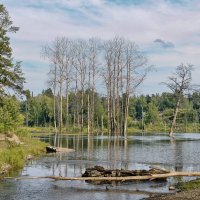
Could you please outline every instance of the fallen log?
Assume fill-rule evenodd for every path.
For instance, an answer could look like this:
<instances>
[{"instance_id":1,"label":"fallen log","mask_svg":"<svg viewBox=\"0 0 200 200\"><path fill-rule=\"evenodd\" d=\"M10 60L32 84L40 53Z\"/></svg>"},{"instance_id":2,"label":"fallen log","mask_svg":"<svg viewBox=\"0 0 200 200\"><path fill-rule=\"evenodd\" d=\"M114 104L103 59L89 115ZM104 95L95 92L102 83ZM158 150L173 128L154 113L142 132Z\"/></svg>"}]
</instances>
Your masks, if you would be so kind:
<instances>
[{"instance_id":1,"label":"fallen log","mask_svg":"<svg viewBox=\"0 0 200 200\"><path fill-rule=\"evenodd\" d=\"M46 146L46 152L49 153L54 153L58 152L63 153L73 152L76 150L67 148L56 147L50 146Z\"/></svg>"},{"instance_id":2,"label":"fallen log","mask_svg":"<svg viewBox=\"0 0 200 200\"><path fill-rule=\"evenodd\" d=\"M10 179L21 180L40 179L47 179L62 180L66 180L76 181L74 180L83 181L119 181L123 181L142 180L152 180L156 179L172 177L185 176L191 176L189 177L196 176L200 176L200 172L169 172L171 173L160 174L156 174L140 176L136 176L118 177L70 177L54 176L50 176L32 177L19 177L15 178L11 177L5 177L2 179Z\"/></svg>"}]
</instances>

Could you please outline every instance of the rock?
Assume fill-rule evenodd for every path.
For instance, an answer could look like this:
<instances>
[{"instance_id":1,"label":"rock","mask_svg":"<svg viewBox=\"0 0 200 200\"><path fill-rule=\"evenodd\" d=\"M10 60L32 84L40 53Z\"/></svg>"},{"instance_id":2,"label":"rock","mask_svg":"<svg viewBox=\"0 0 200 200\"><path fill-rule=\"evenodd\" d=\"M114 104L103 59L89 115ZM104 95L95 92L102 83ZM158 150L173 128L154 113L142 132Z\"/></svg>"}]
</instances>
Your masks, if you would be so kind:
<instances>
[{"instance_id":1,"label":"rock","mask_svg":"<svg viewBox=\"0 0 200 200\"><path fill-rule=\"evenodd\" d=\"M7 173L11 168L11 165L6 163L3 163L0 169L0 175Z\"/></svg>"},{"instance_id":2,"label":"rock","mask_svg":"<svg viewBox=\"0 0 200 200\"><path fill-rule=\"evenodd\" d=\"M23 144L15 134L8 133L10 134L7 134L6 140L10 142L14 143L18 145Z\"/></svg>"},{"instance_id":3,"label":"rock","mask_svg":"<svg viewBox=\"0 0 200 200\"><path fill-rule=\"evenodd\" d=\"M26 158L28 160L33 160L34 156L32 155L27 155Z\"/></svg>"},{"instance_id":4,"label":"rock","mask_svg":"<svg viewBox=\"0 0 200 200\"><path fill-rule=\"evenodd\" d=\"M46 150L47 153L51 153L56 152L56 148L52 146L48 146L47 145Z\"/></svg>"},{"instance_id":5,"label":"rock","mask_svg":"<svg viewBox=\"0 0 200 200\"><path fill-rule=\"evenodd\" d=\"M169 186L169 190L174 190L177 189L173 186Z\"/></svg>"},{"instance_id":6,"label":"rock","mask_svg":"<svg viewBox=\"0 0 200 200\"><path fill-rule=\"evenodd\" d=\"M74 152L75 150L74 149L64 148L51 146L47 146L46 148L46 152L49 153L57 153L55 152L65 153Z\"/></svg>"},{"instance_id":7,"label":"rock","mask_svg":"<svg viewBox=\"0 0 200 200\"><path fill-rule=\"evenodd\" d=\"M0 134L0 141L5 141L5 135L4 134Z\"/></svg>"}]
</instances>

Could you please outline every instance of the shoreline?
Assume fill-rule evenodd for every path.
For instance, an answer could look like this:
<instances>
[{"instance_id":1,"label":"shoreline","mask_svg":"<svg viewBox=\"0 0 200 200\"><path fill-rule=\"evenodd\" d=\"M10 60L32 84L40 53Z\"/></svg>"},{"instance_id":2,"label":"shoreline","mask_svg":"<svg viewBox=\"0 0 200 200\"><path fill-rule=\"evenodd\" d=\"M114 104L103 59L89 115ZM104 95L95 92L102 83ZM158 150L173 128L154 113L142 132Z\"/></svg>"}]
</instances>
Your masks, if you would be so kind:
<instances>
[{"instance_id":1,"label":"shoreline","mask_svg":"<svg viewBox=\"0 0 200 200\"><path fill-rule=\"evenodd\" d=\"M196 189L189 190L185 190L178 192L170 194L154 194L150 197L143 199L146 200L180 200L184 199L199 200L200 194L200 188L196 188Z\"/></svg>"},{"instance_id":2,"label":"shoreline","mask_svg":"<svg viewBox=\"0 0 200 200\"><path fill-rule=\"evenodd\" d=\"M34 159L39 156L45 153L45 148L47 144L38 140L39 139L33 138L31 137L29 133L25 133L23 131L21 135L16 134L20 141L20 144L15 142L16 141L10 141L6 139L0 141L0 177L3 177L8 174L16 171L23 168L25 165L27 161ZM0 133L2 139L4 135Z\"/></svg>"},{"instance_id":3,"label":"shoreline","mask_svg":"<svg viewBox=\"0 0 200 200\"><path fill-rule=\"evenodd\" d=\"M161 194L162 193L157 194L153 194L149 197L144 199L147 200L177 200L184 199L199 200L200 194L200 180L198 177L197 179L186 182L183 182L179 183L175 186L176 190L176 192L175 193Z\"/></svg>"}]
</instances>

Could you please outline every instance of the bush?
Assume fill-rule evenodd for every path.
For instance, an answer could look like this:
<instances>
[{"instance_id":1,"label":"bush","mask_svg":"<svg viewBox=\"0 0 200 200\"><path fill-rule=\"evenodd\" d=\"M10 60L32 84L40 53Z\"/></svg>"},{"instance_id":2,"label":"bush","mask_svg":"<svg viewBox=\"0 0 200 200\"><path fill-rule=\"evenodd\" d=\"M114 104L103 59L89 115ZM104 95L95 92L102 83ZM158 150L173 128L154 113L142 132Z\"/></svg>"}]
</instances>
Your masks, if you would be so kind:
<instances>
[{"instance_id":1,"label":"bush","mask_svg":"<svg viewBox=\"0 0 200 200\"><path fill-rule=\"evenodd\" d=\"M6 133L13 132L17 129L17 127L23 124L24 118L22 114L20 114L20 107L19 103L15 97L10 96L6 96L2 98L1 97L0 104L0 132Z\"/></svg>"}]
</instances>

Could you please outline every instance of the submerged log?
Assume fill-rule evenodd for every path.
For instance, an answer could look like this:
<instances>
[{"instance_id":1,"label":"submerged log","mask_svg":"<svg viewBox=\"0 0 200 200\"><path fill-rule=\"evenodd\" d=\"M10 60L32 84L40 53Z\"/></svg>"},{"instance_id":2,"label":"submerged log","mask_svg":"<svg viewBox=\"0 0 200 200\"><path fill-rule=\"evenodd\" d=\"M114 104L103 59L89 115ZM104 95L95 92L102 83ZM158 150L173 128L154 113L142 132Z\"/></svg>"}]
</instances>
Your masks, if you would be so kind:
<instances>
[{"instance_id":1,"label":"submerged log","mask_svg":"<svg viewBox=\"0 0 200 200\"><path fill-rule=\"evenodd\" d=\"M111 170L105 169L101 166L95 166L92 168L87 168L85 172L82 176L83 177L119 177L136 176L142 176L156 174L162 174L169 173L169 171L157 168L152 168L149 170L131 170L117 169Z\"/></svg>"},{"instance_id":2,"label":"submerged log","mask_svg":"<svg viewBox=\"0 0 200 200\"><path fill-rule=\"evenodd\" d=\"M123 177L140 176L150 176L154 174L162 174L169 173L169 171L162 169L156 168L152 168L149 170L133 170L115 169L113 170L105 169L101 166L95 166L92 168L87 168L84 174L82 174L82 177ZM96 182L96 183L101 184L108 183L112 182L108 179L107 180ZM166 180L166 178L165 178L161 178L159 179ZM90 182L91 182L95 183L92 180L87 181Z\"/></svg>"}]
</instances>

